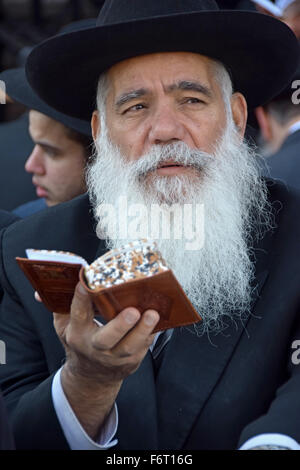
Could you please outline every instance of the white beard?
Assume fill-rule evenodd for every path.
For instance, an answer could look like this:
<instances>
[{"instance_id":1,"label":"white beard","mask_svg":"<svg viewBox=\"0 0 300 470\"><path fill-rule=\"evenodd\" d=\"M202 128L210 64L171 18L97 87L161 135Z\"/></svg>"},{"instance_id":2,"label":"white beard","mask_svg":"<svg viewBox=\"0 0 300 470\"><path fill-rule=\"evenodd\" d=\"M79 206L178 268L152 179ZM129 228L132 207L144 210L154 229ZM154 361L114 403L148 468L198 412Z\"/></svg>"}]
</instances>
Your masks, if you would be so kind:
<instances>
[{"instance_id":1,"label":"white beard","mask_svg":"<svg viewBox=\"0 0 300 470\"><path fill-rule=\"evenodd\" d=\"M197 334L205 332L216 333L226 326L226 317L243 320L249 315L252 296L251 284L254 278L254 265L250 258L254 237L260 236L271 227L272 217L267 198L266 184L259 176L259 165L254 151L245 143L240 141L232 124L230 123L212 155L189 149L183 142L162 146L153 146L149 153L136 161L128 163L117 147L107 138L107 130L103 121L102 131L97 139L95 161L88 171L87 179L89 192L98 224L96 232L99 238L106 238L109 248L117 248L133 240L121 238L109 225L104 226L100 211L104 204L111 204L116 207L121 196L126 196L128 204L143 204L150 211L153 204L159 204L166 215L170 210L172 204L204 204L204 247L196 251L186 250L186 239L165 239L161 237L155 241L167 264L172 270L202 319L195 327ZM161 163L175 158L178 164L189 165L195 168L193 175L159 176L155 172L149 173ZM148 217L141 221L140 233L146 233L149 221ZM171 218L171 234L176 222ZM192 229L197 230L195 223Z\"/></svg>"}]
</instances>

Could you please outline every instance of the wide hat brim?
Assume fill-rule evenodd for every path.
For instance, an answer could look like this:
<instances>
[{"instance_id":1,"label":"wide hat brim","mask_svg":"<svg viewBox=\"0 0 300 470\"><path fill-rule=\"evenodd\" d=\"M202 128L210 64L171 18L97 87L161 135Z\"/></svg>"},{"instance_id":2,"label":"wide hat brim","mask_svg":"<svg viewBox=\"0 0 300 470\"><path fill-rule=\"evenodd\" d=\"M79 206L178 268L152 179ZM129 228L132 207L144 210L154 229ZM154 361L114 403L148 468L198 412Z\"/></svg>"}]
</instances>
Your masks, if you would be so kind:
<instances>
[{"instance_id":1,"label":"wide hat brim","mask_svg":"<svg viewBox=\"0 0 300 470\"><path fill-rule=\"evenodd\" d=\"M279 94L272 98L271 102L266 102L265 105L267 105L273 102L277 102L289 100L292 105L293 101L292 95L298 87L296 83L296 89L294 86L294 82L296 81L300 81L300 64L299 64L297 69L291 80L288 84L288 86L284 89ZM248 117L248 125L257 130L260 128L254 111L250 110ZM299 43L299 52L300 50L300 41ZM294 106L298 106L298 104L294 104Z\"/></svg>"},{"instance_id":2,"label":"wide hat brim","mask_svg":"<svg viewBox=\"0 0 300 470\"><path fill-rule=\"evenodd\" d=\"M299 87L298 83L300 83L300 64L299 64L297 69L291 80L288 85L284 90L282 90L280 94L273 98L273 100L280 101L280 100L289 99L292 103L292 96L296 89L297 88ZM299 43L299 52L300 50L300 41Z\"/></svg>"},{"instance_id":3,"label":"wide hat brim","mask_svg":"<svg viewBox=\"0 0 300 470\"><path fill-rule=\"evenodd\" d=\"M0 73L0 78L5 84L6 90L6 94L15 101L25 106L31 110L34 110L46 115L51 118L78 132L87 136L91 136L91 126L90 121L83 120L63 114L45 103L32 89L27 80L24 68L15 68L6 70Z\"/></svg>"},{"instance_id":4,"label":"wide hat brim","mask_svg":"<svg viewBox=\"0 0 300 470\"><path fill-rule=\"evenodd\" d=\"M221 61L230 72L235 90L241 92L246 98L249 108L264 104L286 87L298 66L299 58L299 48L295 35L284 23L269 16L255 12L222 10L183 13L93 27L75 32L54 37L42 43L31 52L26 65L26 71L29 82L40 97L50 105L60 111L75 117L88 120L96 106L96 94L97 84L100 74L115 64L131 57L159 52L185 51L197 53Z\"/></svg>"}]
</instances>

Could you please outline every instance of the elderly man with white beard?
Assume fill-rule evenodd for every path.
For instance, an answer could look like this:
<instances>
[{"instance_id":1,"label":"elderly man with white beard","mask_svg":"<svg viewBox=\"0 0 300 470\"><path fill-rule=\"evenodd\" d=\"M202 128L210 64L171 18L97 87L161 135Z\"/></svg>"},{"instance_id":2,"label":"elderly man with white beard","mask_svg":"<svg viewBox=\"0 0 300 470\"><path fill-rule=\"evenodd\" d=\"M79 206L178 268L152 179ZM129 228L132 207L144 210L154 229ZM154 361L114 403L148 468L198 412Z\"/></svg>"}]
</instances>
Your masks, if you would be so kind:
<instances>
[{"instance_id":1,"label":"elderly man with white beard","mask_svg":"<svg viewBox=\"0 0 300 470\"><path fill-rule=\"evenodd\" d=\"M257 154L243 140L247 119L247 103L253 107L277 93L294 73L299 55L298 44L292 32L283 23L259 13L220 11L212 0L164 1L131 0L132 9L124 0L106 0L95 28L50 39L34 50L28 60L27 73L31 84L47 103L73 116L90 118L95 142L95 159L87 174L89 194L24 221L2 233L0 278L5 293L0 312L0 336L7 344L7 365L0 370L1 383L14 428L17 448L46 449L159 449L168 450L213 449L299 449L300 379L296 346L300 337L299 312L299 224L297 220L300 197L260 177ZM203 248L188 251L185 238L155 239L159 249L202 319L192 326L169 331L158 369L154 362L156 335L152 332L160 318L159 310L139 311L134 304L106 324L94 308L88 295L78 283L69 315L53 313L34 300L33 291L13 260L29 247L71 251L91 262L110 248L116 248L131 240L104 216L103 207L117 208L119 198L126 198L128 208L140 203L145 209L140 219L139 233L151 237L148 215L154 204L158 205L166 220L174 208L200 204L204 209L203 234L194 223L195 236L203 237ZM174 234L178 220L170 216L170 234ZM281 65L281 74L274 74L278 61ZM97 110L93 105L97 81ZM254 27L258 38L254 45L252 32Z\"/></svg>"},{"instance_id":2,"label":"elderly man with white beard","mask_svg":"<svg viewBox=\"0 0 300 470\"><path fill-rule=\"evenodd\" d=\"M231 110L232 85L228 74L222 64L205 60L197 55L185 53L165 53L147 56L113 67L107 75L100 78L98 89L98 112L94 113L92 125L94 132L96 151L95 164L88 170L88 185L98 223L96 230L101 238L105 234L108 248L118 248L131 240L125 239L120 227L114 227L108 214L107 226L104 217L105 208L111 205L116 208L121 197L126 196L128 208L140 203L146 208L145 217L139 220L141 237L151 238L151 208L156 204L161 206L162 218L158 222L171 224L167 229L171 237L155 239L157 245L194 305L201 306L202 321L196 328L211 330L212 324L222 322L222 313L235 311L239 315L249 311L251 295L250 283L253 273L253 264L250 259L247 241L255 232L258 237L273 224L267 196L266 184L259 176L259 168L252 149L240 139L246 125L242 115L245 108L243 98L237 93ZM170 65L164 79L171 82L179 67L185 67L187 76L192 77L194 70L207 76L210 92L220 104L220 113L214 123L218 130L218 138L207 138L207 132L198 133L198 129L209 125L205 112L196 113L196 108L202 109L198 82L179 82L176 86L172 100L191 100L192 105L186 105L186 111L194 120L195 131L187 125L179 123L170 115L170 107L161 103L162 111L155 115L150 135L143 140L136 137L135 126L131 138L130 131L132 117L146 127L148 122L143 116L144 111L137 112L137 97L123 97L122 108L128 109L129 118L123 120L124 140L118 131L114 134L115 125L111 121L109 134L106 122L112 118L103 105L109 98L114 102L122 89L126 89L138 69L143 70L143 81L148 74L159 83L161 72L155 77L153 70L161 70L165 62ZM175 239L174 232L176 225L181 222L182 212L175 212L173 220L170 216L176 204L183 207L188 204L195 206L200 203L204 206L204 231L205 249L187 251L187 238ZM194 238L201 239L195 228ZM114 90L108 99L107 89ZM160 237L164 227L158 226ZM130 157L126 148L130 144Z\"/></svg>"}]
</instances>

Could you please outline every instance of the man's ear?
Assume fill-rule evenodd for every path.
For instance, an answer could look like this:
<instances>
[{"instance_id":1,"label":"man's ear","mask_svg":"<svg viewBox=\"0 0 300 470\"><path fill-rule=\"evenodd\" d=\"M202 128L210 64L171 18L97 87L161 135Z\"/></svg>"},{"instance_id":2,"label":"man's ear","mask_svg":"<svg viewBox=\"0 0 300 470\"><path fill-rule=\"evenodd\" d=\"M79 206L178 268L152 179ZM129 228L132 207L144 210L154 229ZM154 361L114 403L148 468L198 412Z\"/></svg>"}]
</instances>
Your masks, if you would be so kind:
<instances>
[{"instance_id":1,"label":"man's ear","mask_svg":"<svg viewBox=\"0 0 300 470\"><path fill-rule=\"evenodd\" d=\"M92 134L94 141L96 140L100 131L100 118L99 113L98 111L94 111L92 115L91 122Z\"/></svg>"},{"instance_id":2,"label":"man's ear","mask_svg":"<svg viewBox=\"0 0 300 470\"><path fill-rule=\"evenodd\" d=\"M247 121L248 114L247 107L247 103L244 97L241 93L234 93L231 98L231 105L233 121L234 121L236 128L242 139L245 133L245 132Z\"/></svg>"},{"instance_id":3,"label":"man's ear","mask_svg":"<svg viewBox=\"0 0 300 470\"><path fill-rule=\"evenodd\" d=\"M255 112L256 118L258 122L261 133L263 138L265 142L269 143L272 139L272 129L268 115L264 108L260 106L260 107L256 108L254 112Z\"/></svg>"}]
</instances>

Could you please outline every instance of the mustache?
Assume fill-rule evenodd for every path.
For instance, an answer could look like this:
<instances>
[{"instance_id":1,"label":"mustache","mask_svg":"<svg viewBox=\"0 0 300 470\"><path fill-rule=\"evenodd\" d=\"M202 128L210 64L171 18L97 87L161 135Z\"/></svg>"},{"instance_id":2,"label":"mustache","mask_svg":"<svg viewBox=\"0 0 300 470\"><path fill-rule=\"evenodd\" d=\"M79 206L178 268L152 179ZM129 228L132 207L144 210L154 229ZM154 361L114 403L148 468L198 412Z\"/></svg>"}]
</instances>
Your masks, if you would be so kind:
<instances>
[{"instance_id":1,"label":"mustache","mask_svg":"<svg viewBox=\"0 0 300 470\"><path fill-rule=\"evenodd\" d=\"M162 145L154 145L147 154L140 157L137 161L127 164L129 167L130 173L135 175L140 178L146 177L151 172L156 170L165 163L172 161L172 164L181 166L194 168L196 170L201 171L205 170L212 161L214 157L213 155L196 149L190 149L183 141L170 144Z\"/></svg>"}]
</instances>

